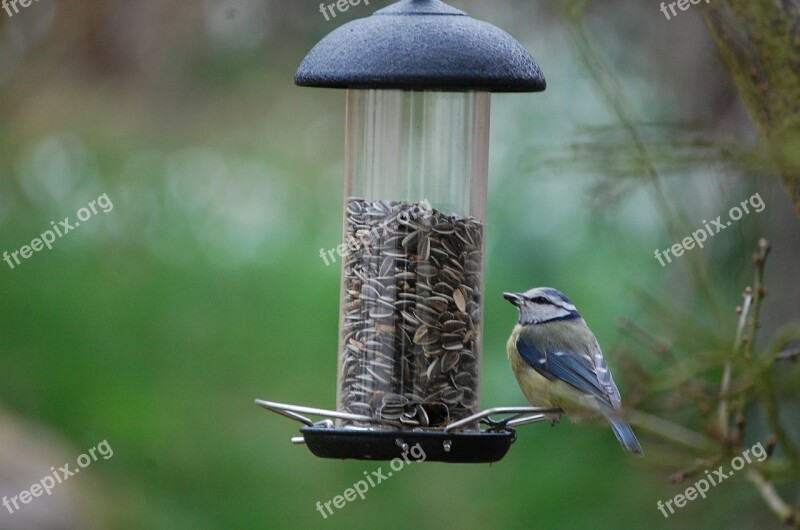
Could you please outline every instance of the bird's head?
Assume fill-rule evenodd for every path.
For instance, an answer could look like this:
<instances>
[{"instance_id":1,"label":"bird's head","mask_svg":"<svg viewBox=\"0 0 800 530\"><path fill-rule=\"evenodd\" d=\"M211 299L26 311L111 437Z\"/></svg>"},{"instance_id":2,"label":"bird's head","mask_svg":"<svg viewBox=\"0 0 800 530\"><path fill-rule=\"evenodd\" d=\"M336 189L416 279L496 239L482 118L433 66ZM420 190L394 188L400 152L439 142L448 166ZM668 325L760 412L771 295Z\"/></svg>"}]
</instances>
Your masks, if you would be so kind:
<instances>
[{"instance_id":1,"label":"bird's head","mask_svg":"<svg viewBox=\"0 0 800 530\"><path fill-rule=\"evenodd\" d=\"M545 287L538 287L523 293L513 293L507 292L503 294L504 298L519 308L520 317L518 322L522 325L531 325L577 318L581 318L574 305L566 296L556 289Z\"/></svg>"}]
</instances>

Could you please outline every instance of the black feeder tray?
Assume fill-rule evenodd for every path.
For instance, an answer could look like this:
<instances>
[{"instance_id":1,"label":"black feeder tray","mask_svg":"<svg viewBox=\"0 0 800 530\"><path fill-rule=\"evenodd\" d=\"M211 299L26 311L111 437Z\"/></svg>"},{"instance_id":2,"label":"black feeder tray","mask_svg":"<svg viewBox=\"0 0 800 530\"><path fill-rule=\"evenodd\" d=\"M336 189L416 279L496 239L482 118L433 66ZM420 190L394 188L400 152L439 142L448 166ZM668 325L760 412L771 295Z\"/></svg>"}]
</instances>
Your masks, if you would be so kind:
<instances>
[{"instance_id":1,"label":"black feeder tray","mask_svg":"<svg viewBox=\"0 0 800 530\"><path fill-rule=\"evenodd\" d=\"M532 407L500 407L488 409L453 423L438 431L416 429L410 430L385 430L399 428L395 422L358 415L308 407L256 400L256 405L304 424L300 431L302 435L291 440L295 444L306 444L311 452L317 457L334 459L389 460L400 457L418 443L424 452L426 461L454 463L494 463L503 458L517 437L515 427L549 420L546 414L560 414L561 410ZM379 424L385 429L349 428L335 428L333 418ZM487 426L484 430L464 431L477 422ZM302 414L320 416L328 418L316 423ZM508 416L500 421L490 417L499 415Z\"/></svg>"}]
</instances>

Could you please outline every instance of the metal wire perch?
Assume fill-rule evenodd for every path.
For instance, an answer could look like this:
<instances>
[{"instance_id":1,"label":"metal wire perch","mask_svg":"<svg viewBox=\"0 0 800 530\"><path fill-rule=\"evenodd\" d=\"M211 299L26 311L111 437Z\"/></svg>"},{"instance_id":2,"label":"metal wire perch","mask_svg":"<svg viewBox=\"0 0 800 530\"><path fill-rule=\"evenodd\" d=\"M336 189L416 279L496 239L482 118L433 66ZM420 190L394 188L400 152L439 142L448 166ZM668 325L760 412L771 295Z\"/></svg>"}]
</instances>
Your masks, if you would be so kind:
<instances>
[{"instance_id":1,"label":"metal wire perch","mask_svg":"<svg viewBox=\"0 0 800 530\"><path fill-rule=\"evenodd\" d=\"M389 460L402 455L401 451L415 444L424 447L427 461L471 463L499 461L505 455L516 437L515 427L548 420L548 414L561 414L561 409L533 407L494 407L466 417L450 424L442 430L409 429L399 422L381 418L317 408L273 402L259 399L255 403L263 408L303 424L301 430L302 436L290 439L295 444L306 444L315 456L330 458L349 458L373 460ZM336 428L333 419L363 422L385 427L390 429L376 429L351 427ZM323 420L315 422L305 415L320 416ZM482 430L473 430L476 423L488 426ZM491 416L507 416L497 420Z\"/></svg>"}]
</instances>

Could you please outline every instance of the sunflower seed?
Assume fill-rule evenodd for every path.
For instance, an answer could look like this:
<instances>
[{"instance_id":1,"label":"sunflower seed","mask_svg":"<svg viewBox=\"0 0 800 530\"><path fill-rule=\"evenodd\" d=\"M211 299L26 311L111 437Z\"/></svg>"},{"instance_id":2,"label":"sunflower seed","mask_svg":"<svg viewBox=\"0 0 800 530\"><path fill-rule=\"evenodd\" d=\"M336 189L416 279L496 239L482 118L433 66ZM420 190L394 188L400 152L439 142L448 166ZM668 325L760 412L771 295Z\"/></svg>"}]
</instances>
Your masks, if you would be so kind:
<instances>
[{"instance_id":1,"label":"sunflower seed","mask_svg":"<svg viewBox=\"0 0 800 530\"><path fill-rule=\"evenodd\" d=\"M449 372L453 370L457 367L459 359L459 353L456 351L449 351L442 356L441 366L442 372Z\"/></svg>"},{"instance_id":2,"label":"sunflower seed","mask_svg":"<svg viewBox=\"0 0 800 530\"><path fill-rule=\"evenodd\" d=\"M467 324L460 320L449 320L443 324L443 328L442 329L443 333L457 333L466 330Z\"/></svg>"},{"instance_id":3,"label":"sunflower seed","mask_svg":"<svg viewBox=\"0 0 800 530\"><path fill-rule=\"evenodd\" d=\"M465 293L460 287L453 292L453 296L455 303L457 307L462 313L465 312L467 307Z\"/></svg>"}]
</instances>

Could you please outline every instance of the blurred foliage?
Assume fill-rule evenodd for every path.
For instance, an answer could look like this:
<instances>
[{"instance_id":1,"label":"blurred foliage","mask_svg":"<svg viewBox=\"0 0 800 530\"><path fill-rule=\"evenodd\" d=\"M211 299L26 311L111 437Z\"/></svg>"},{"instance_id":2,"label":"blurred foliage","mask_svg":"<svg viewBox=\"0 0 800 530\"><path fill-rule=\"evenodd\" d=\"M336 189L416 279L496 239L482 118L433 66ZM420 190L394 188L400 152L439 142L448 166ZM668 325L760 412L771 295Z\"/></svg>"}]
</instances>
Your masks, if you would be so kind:
<instances>
[{"instance_id":1,"label":"blurred foliage","mask_svg":"<svg viewBox=\"0 0 800 530\"><path fill-rule=\"evenodd\" d=\"M684 490L651 471L649 455L661 452L662 440L644 435L645 461L626 458L604 425L525 426L507 458L493 466L413 465L324 521L315 508L382 464L320 460L288 442L298 425L253 406L254 397L331 408L335 400L339 270L319 259L319 248L334 248L341 237L343 92L294 88L293 71L310 47L335 26L389 4L375 0L326 23L315 4L269 0L40 2L10 18L0 14L0 250L15 250L104 192L115 206L12 270L0 261L0 403L18 418L48 427L37 436L62 438L67 459L107 438L115 456L70 480L91 489L91 502L74 506L98 528L484 528L769 527L777 523L748 484L734 479L665 520L655 504ZM451 3L510 31L535 54L549 80L544 94L494 96L482 405L524 405L503 351L516 315L499 293L550 284L573 298L604 346L627 403L638 403L639 380L621 369L628 358L612 352L618 316L633 318L657 337L667 336L653 300L708 326L734 307L751 273L748 258L760 235L772 241L769 280L775 286L761 315L763 337L798 319L800 239L796 217L778 182L763 166L752 128L699 17L666 23L656 7L629 0L592 3L582 24L630 99L625 105L659 171L665 195L695 228L758 189L768 207L663 270L651 253L676 241L661 206L640 180L643 158L630 149L630 136L582 63L573 30L556 4L509 0L496 4L467 0ZM709 338L688 326L680 336L690 354ZM713 307L689 274L704 262ZM656 361L631 345L648 374ZM736 324L731 315L727 329L712 328L715 337L729 337ZM797 436L797 408L789 410L790 434ZM781 377L796 381L798 367L788 363ZM7 478L0 475L0 495L14 495ZM800 495L795 484L782 484L789 499ZM10 521L0 512L0 529Z\"/></svg>"},{"instance_id":2,"label":"blurred foliage","mask_svg":"<svg viewBox=\"0 0 800 530\"><path fill-rule=\"evenodd\" d=\"M644 318L656 318L660 332L669 334L667 340L655 338L650 322L645 326L624 318L621 326L636 346L622 351L627 355L623 362L627 380L634 380L632 407L656 413L657 417L637 410L631 414L632 423L655 435L671 446L660 448L651 463L674 471L672 482L682 483L720 465L724 466L755 444L759 444L772 459L754 464L744 473L780 522L793 527L800 527L800 508L785 500L772 482L789 483L794 489L800 485L800 450L797 446L797 425L785 423L800 403L796 391L800 384L800 372L780 374L786 362L796 362L800 356L800 321L787 320L761 350L757 349L761 308L768 293L764 275L771 244L762 237L752 258L755 276L751 285L744 290L742 305L736 308L738 323L733 333L719 309L723 304L716 295L726 282L708 273L712 266L703 253L693 253L685 259L690 264L688 277L683 279L695 287L699 304L690 314L663 303L651 293L642 289L641 298L646 308ZM692 230L688 215L680 202L671 197L662 179L659 166L641 132L622 87L618 85L603 59L595 51L583 27L584 1L566 0L562 3L581 58L626 133L628 148L640 169L627 173L608 173L609 188L622 179L649 188L672 239L678 241ZM641 357L646 350L658 358L656 364ZM681 158L681 153L668 151L667 157ZM697 317L704 313L710 317L707 323ZM690 164L698 159L692 156L683 162ZM625 152L625 141L618 147Z\"/></svg>"}]
</instances>

